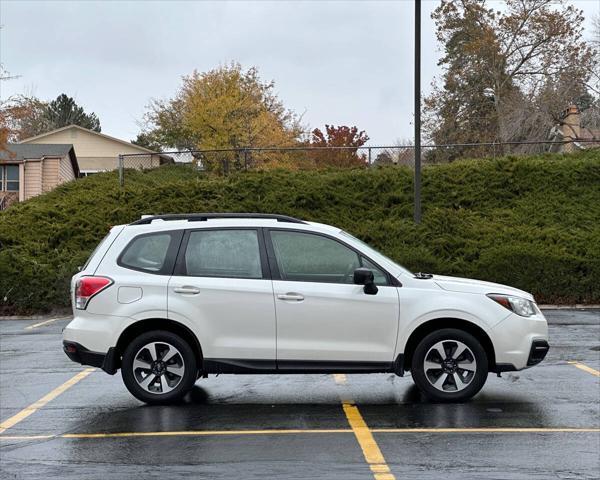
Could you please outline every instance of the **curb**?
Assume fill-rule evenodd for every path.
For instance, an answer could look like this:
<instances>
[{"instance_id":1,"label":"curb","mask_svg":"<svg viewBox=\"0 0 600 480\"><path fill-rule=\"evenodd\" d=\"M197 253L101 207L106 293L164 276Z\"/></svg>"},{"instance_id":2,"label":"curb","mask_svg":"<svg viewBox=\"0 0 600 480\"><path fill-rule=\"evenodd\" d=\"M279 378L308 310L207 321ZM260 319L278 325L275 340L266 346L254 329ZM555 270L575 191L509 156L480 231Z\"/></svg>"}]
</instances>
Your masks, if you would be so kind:
<instances>
[{"instance_id":1,"label":"curb","mask_svg":"<svg viewBox=\"0 0 600 480\"><path fill-rule=\"evenodd\" d=\"M537 305L542 310L600 310L600 304L586 304L564 305L555 305L552 304L548 305Z\"/></svg>"},{"instance_id":2,"label":"curb","mask_svg":"<svg viewBox=\"0 0 600 480\"><path fill-rule=\"evenodd\" d=\"M52 318L63 318L72 317L72 309L65 309L63 310L56 310L46 314L28 315L0 316L0 321L7 320L27 320L31 321L40 320L44 320Z\"/></svg>"}]
</instances>

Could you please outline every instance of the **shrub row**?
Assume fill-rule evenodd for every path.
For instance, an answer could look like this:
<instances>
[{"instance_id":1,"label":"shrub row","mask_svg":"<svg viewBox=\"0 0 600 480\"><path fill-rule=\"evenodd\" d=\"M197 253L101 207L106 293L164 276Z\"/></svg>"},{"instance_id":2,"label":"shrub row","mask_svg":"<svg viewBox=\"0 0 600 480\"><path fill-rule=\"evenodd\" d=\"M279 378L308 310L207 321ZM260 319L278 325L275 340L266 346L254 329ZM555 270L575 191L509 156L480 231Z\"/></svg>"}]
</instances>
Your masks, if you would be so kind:
<instances>
[{"instance_id":1,"label":"shrub row","mask_svg":"<svg viewBox=\"0 0 600 480\"><path fill-rule=\"evenodd\" d=\"M451 164L426 167L423 172L423 222L417 226L412 221L413 189L411 170L402 167L308 172L273 171L241 173L224 178L198 174L183 166L170 166L144 172L127 171L125 189L119 188L116 173L101 174L66 184L48 193L12 207L0 214L0 309L3 314L41 311L69 305L69 279L111 226L137 220L141 214L216 211L280 213L339 226L368 242L411 270L477 278L509 284L531 292L543 303L600 303L600 152L589 151L575 154L462 161Z\"/></svg>"}]
</instances>

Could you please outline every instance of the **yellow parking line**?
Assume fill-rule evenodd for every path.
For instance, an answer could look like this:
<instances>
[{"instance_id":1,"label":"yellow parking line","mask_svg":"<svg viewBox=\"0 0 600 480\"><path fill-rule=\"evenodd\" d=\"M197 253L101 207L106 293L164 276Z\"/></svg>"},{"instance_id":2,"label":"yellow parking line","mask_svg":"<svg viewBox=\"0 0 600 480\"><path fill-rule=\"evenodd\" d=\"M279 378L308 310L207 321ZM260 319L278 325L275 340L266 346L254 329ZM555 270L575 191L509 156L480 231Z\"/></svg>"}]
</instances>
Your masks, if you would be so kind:
<instances>
[{"instance_id":1,"label":"yellow parking line","mask_svg":"<svg viewBox=\"0 0 600 480\"><path fill-rule=\"evenodd\" d=\"M600 433L600 428L559 427L475 427L471 428L392 428L370 429L374 433L463 433Z\"/></svg>"},{"instance_id":2,"label":"yellow parking line","mask_svg":"<svg viewBox=\"0 0 600 480\"><path fill-rule=\"evenodd\" d=\"M395 476L391 472L380 449L371 432L371 431L361 415L359 410L351 399L346 399L343 394L339 396L342 398L342 406L348 422L349 423L363 453L364 457L370 468L375 480L395 480ZM333 374L335 382L339 385L345 385L347 380L346 374Z\"/></svg>"},{"instance_id":3,"label":"yellow parking line","mask_svg":"<svg viewBox=\"0 0 600 480\"><path fill-rule=\"evenodd\" d=\"M63 438L107 438L130 437L152 437L175 436L224 436L247 435L265 435L282 434L286 435L295 434L313 434L352 433L351 429L270 429L263 430L237 430L205 431L201 430L195 431L177 431L155 432L133 432L111 433L76 433L59 435Z\"/></svg>"},{"instance_id":4,"label":"yellow parking line","mask_svg":"<svg viewBox=\"0 0 600 480\"><path fill-rule=\"evenodd\" d=\"M62 320L71 317L56 317L58 318L54 318L44 321L25 327L25 330L29 330L54 322L58 320Z\"/></svg>"},{"instance_id":5,"label":"yellow parking line","mask_svg":"<svg viewBox=\"0 0 600 480\"><path fill-rule=\"evenodd\" d=\"M600 371L594 369L580 362L576 361L569 361L568 363L580 369L597 377L600 377Z\"/></svg>"},{"instance_id":6,"label":"yellow parking line","mask_svg":"<svg viewBox=\"0 0 600 480\"><path fill-rule=\"evenodd\" d=\"M391 473L389 468L381 451L370 430L356 406L348 403L344 403L343 408L349 423L362 450L366 461L369 465L374 476L375 480L395 480L395 476Z\"/></svg>"},{"instance_id":7,"label":"yellow parking line","mask_svg":"<svg viewBox=\"0 0 600 480\"><path fill-rule=\"evenodd\" d=\"M356 434L355 430L351 428L341 429L275 429L253 430L201 430L179 431L129 432L97 433L75 433L51 435L0 435L0 440L27 440L61 438L72 439L93 439L145 437L208 436L235 436L258 435L290 435L313 434ZM475 427L471 428L377 428L369 429L370 433L419 434L448 434L513 433L600 433L600 427L506 427ZM374 448L368 448L368 454L370 459L377 462L383 458L376 444ZM372 472L384 473L385 467L384 462L370 464ZM353 404L349 406L356 408Z\"/></svg>"},{"instance_id":8,"label":"yellow parking line","mask_svg":"<svg viewBox=\"0 0 600 480\"><path fill-rule=\"evenodd\" d=\"M43 397L8 419L0 423L0 434L12 427L34 413L39 409L74 385L94 371L94 368L87 368L47 394Z\"/></svg>"}]
</instances>

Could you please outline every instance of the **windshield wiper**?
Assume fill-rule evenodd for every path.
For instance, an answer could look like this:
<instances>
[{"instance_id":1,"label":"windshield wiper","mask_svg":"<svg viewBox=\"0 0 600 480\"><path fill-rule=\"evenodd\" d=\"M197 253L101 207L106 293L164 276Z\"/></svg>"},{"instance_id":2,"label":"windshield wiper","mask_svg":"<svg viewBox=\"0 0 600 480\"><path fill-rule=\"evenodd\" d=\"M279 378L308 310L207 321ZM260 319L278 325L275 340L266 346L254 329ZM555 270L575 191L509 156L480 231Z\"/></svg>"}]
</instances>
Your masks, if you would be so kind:
<instances>
[{"instance_id":1,"label":"windshield wiper","mask_svg":"<svg viewBox=\"0 0 600 480\"><path fill-rule=\"evenodd\" d=\"M419 272L414 274L414 277L418 279L429 279L433 278L433 274L427 273Z\"/></svg>"}]
</instances>

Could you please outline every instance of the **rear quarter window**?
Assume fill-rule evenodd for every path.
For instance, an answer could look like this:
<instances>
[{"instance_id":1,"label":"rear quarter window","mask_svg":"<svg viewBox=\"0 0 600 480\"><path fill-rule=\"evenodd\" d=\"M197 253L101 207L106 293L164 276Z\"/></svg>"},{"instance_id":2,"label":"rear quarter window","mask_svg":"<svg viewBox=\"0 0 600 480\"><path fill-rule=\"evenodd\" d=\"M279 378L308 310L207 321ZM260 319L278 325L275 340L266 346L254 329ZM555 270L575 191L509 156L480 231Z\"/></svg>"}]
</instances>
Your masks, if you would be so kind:
<instances>
[{"instance_id":1,"label":"rear quarter window","mask_svg":"<svg viewBox=\"0 0 600 480\"><path fill-rule=\"evenodd\" d=\"M145 234L135 237L125 248L117 261L118 265L125 268L157 274L168 274L172 269L178 243L181 237L181 232L156 232L158 233Z\"/></svg>"}]
</instances>

